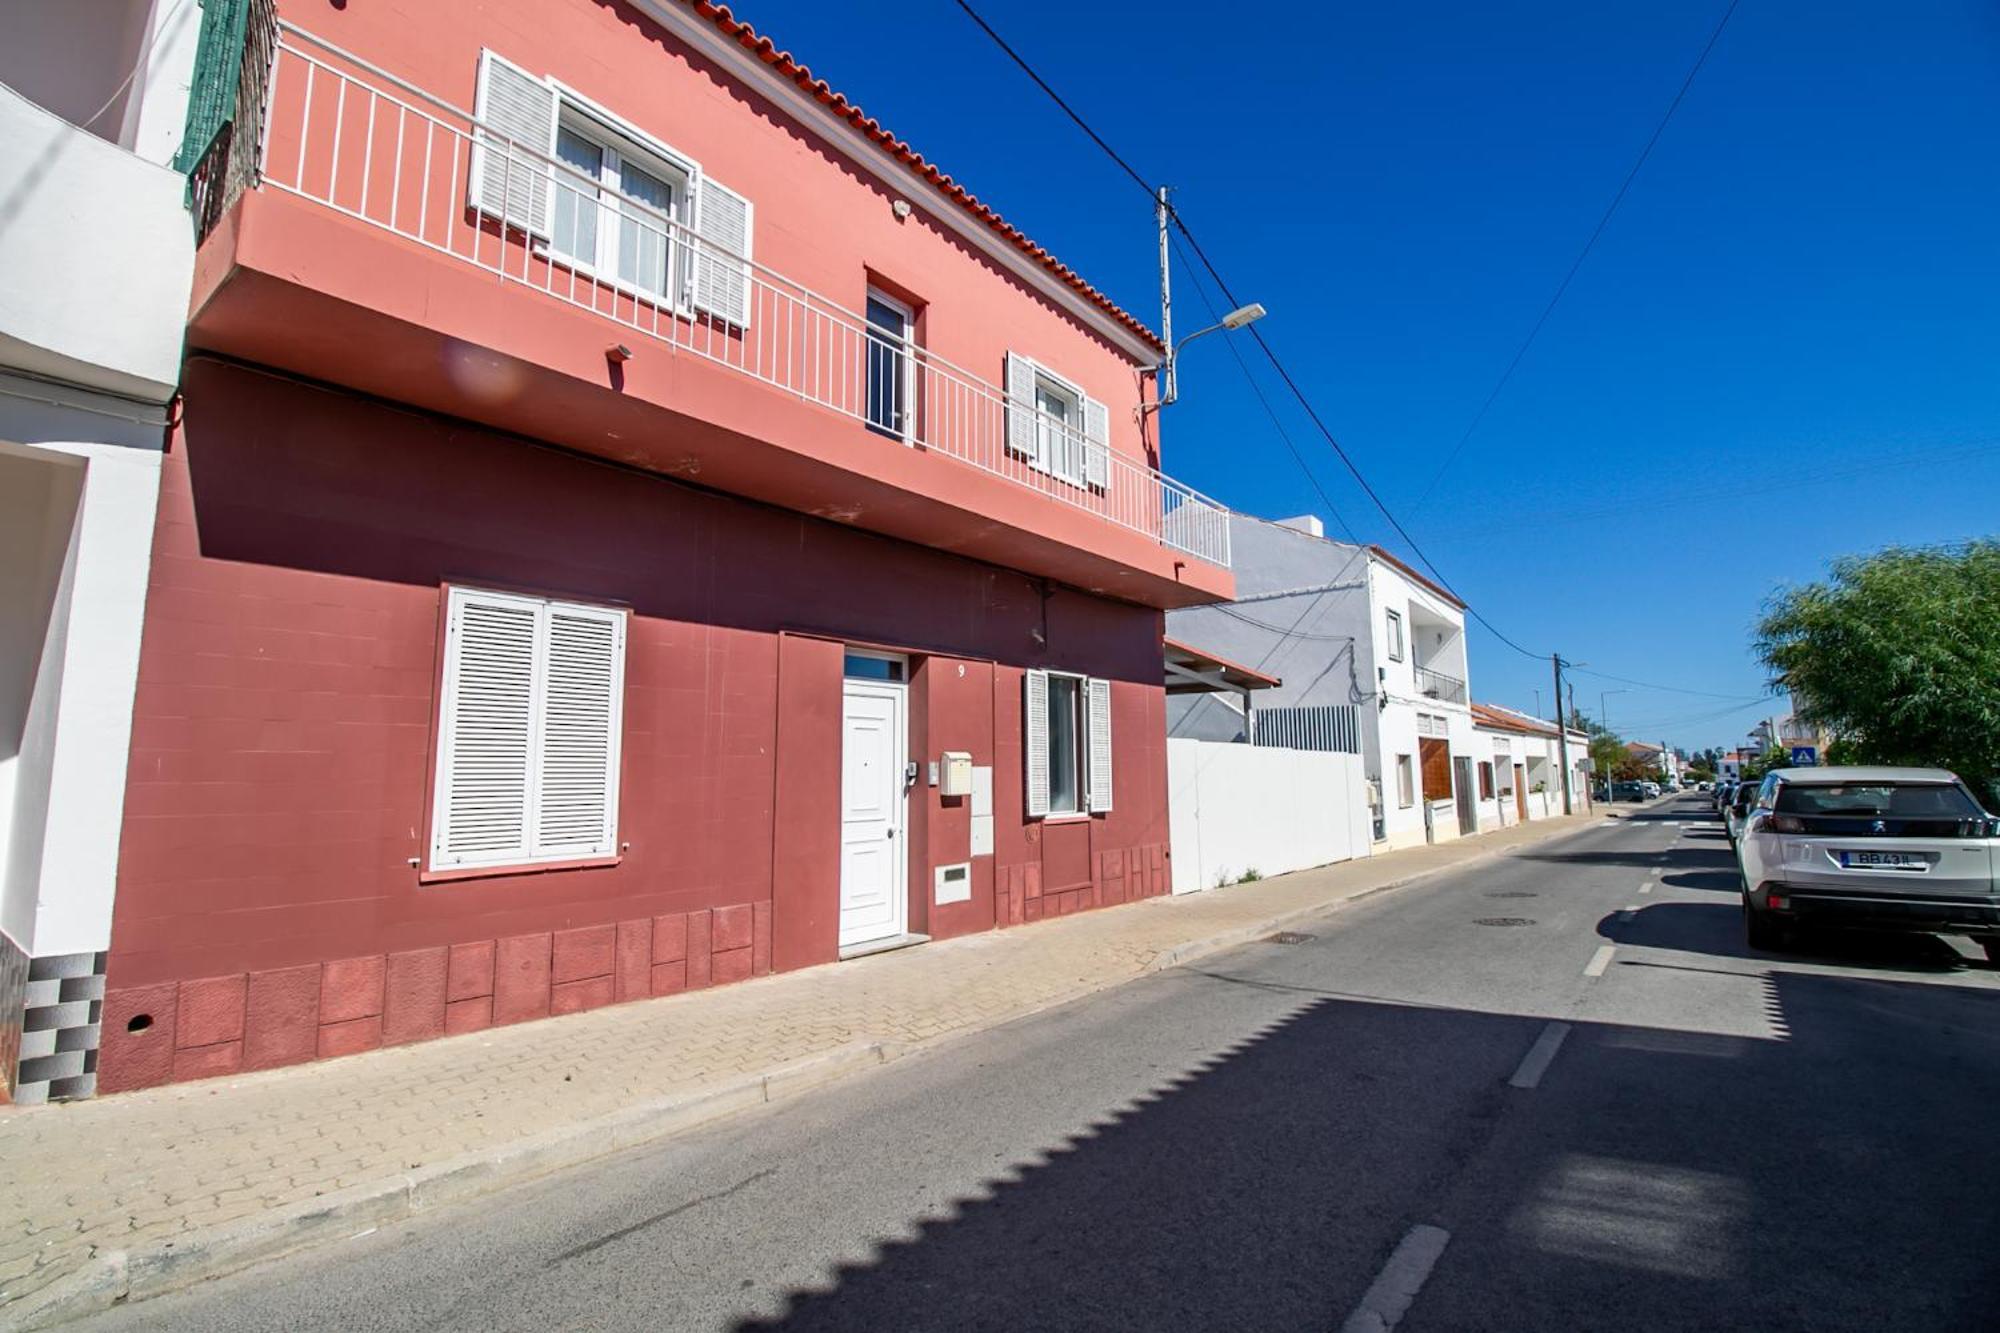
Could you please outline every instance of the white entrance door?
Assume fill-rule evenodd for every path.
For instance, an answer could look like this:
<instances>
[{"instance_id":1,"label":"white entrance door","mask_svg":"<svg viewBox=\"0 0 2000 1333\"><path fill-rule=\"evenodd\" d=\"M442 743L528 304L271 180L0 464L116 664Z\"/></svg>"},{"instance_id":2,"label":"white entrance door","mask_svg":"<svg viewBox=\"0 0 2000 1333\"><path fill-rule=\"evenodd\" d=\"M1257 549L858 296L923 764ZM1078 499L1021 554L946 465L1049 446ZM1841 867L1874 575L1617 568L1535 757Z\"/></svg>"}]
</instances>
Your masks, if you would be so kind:
<instances>
[{"instance_id":1,"label":"white entrance door","mask_svg":"<svg viewBox=\"0 0 2000 1333\"><path fill-rule=\"evenodd\" d=\"M898 681L847 679L844 684L841 818L842 822L840 944L841 948L903 935L907 929L906 854L904 828L906 743L905 722L905 686Z\"/></svg>"}]
</instances>

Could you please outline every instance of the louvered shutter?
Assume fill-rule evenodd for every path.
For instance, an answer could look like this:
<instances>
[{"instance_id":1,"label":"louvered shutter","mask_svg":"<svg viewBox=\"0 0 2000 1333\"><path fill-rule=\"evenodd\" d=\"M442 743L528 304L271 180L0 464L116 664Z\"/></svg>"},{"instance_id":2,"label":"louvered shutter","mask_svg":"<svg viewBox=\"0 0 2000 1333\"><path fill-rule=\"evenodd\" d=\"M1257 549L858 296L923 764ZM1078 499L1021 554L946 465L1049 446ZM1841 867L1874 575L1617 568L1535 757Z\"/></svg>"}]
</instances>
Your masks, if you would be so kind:
<instances>
[{"instance_id":1,"label":"louvered shutter","mask_svg":"<svg viewBox=\"0 0 2000 1333\"><path fill-rule=\"evenodd\" d=\"M1092 814L1112 810L1113 773L1110 681L1093 677L1087 681L1087 712L1086 735L1087 750L1086 797L1087 808Z\"/></svg>"},{"instance_id":2,"label":"louvered shutter","mask_svg":"<svg viewBox=\"0 0 2000 1333\"><path fill-rule=\"evenodd\" d=\"M1083 400L1083 411L1085 440L1084 477L1085 485L1107 491L1109 479L1109 414L1105 404L1086 396Z\"/></svg>"},{"instance_id":3,"label":"louvered shutter","mask_svg":"<svg viewBox=\"0 0 2000 1333\"><path fill-rule=\"evenodd\" d=\"M616 849L617 764L621 714L624 617L609 609L554 604L546 612L547 639L538 752L533 853L538 858L610 856Z\"/></svg>"},{"instance_id":4,"label":"louvered shutter","mask_svg":"<svg viewBox=\"0 0 2000 1333\"><path fill-rule=\"evenodd\" d=\"M1031 818L1045 816L1049 813L1050 793L1048 706L1048 675L1046 671L1030 670L1024 674L1023 733L1026 814Z\"/></svg>"},{"instance_id":5,"label":"louvered shutter","mask_svg":"<svg viewBox=\"0 0 2000 1333\"><path fill-rule=\"evenodd\" d=\"M477 210L542 238L550 236L550 168L546 159L553 154L558 110L557 94L551 86L490 51L482 51L477 84L475 141L471 157L470 197Z\"/></svg>"},{"instance_id":6,"label":"louvered shutter","mask_svg":"<svg viewBox=\"0 0 2000 1333\"><path fill-rule=\"evenodd\" d=\"M448 604L431 861L434 868L519 862L529 855L528 814L532 767L539 604L536 600L453 589Z\"/></svg>"},{"instance_id":7,"label":"louvered shutter","mask_svg":"<svg viewBox=\"0 0 2000 1333\"><path fill-rule=\"evenodd\" d=\"M704 175L696 187L694 228L700 241L693 263L693 304L699 309L736 327L749 327L751 310L749 266L744 261L751 255L752 229L752 207L748 199Z\"/></svg>"},{"instance_id":8,"label":"louvered shutter","mask_svg":"<svg viewBox=\"0 0 2000 1333\"><path fill-rule=\"evenodd\" d=\"M1037 467L1046 466L1039 449L1041 433L1037 429L1036 387L1037 365L1015 351L1006 354L1005 376L1007 397L1006 424L1007 445L1010 451L1028 459Z\"/></svg>"}]
</instances>

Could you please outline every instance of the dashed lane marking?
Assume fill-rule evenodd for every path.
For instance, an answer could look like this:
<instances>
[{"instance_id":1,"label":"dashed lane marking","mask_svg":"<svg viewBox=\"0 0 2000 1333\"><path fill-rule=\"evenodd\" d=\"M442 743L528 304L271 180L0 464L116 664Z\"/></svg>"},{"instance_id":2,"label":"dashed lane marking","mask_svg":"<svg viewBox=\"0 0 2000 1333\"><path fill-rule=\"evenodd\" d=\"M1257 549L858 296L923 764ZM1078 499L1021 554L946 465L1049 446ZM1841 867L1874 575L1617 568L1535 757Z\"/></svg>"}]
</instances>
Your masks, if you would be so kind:
<instances>
[{"instance_id":1,"label":"dashed lane marking","mask_svg":"<svg viewBox=\"0 0 2000 1333\"><path fill-rule=\"evenodd\" d=\"M1601 977L1608 967L1615 952L1615 947L1611 945L1603 945L1598 948L1584 970L1584 977Z\"/></svg>"},{"instance_id":2,"label":"dashed lane marking","mask_svg":"<svg viewBox=\"0 0 2000 1333\"><path fill-rule=\"evenodd\" d=\"M1521 1089L1532 1089L1538 1085L1570 1030L1570 1024L1558 1021L1549 1021L1536 1039L1509 1080L1509 1086Z\"/></svg>"},{"instance_id":3,"label":"dashed lane marking","mask_svg":"<svg viewBox=\"0 0 2000 1333\"><path fill-rule=\"evenodd\" d=\"M1655 885L1649 880L1639 886L1637 892L1642 895L1649 894Z\"/></svg>"},{"instance_id":4,"label":"dashed lane marking","mask_svg":"<svg viewBox=\"0 0 2000 1333\"><path fill-rule=\"evenodd\" d=\"M1416 1225L1405 1235L1359 1303L1341 1327L1341 1333L1387 1333L1395 1328L1418 1294L1450 1239L1449 1232L1436 1226Z\"/></svg>"}]
</instances>

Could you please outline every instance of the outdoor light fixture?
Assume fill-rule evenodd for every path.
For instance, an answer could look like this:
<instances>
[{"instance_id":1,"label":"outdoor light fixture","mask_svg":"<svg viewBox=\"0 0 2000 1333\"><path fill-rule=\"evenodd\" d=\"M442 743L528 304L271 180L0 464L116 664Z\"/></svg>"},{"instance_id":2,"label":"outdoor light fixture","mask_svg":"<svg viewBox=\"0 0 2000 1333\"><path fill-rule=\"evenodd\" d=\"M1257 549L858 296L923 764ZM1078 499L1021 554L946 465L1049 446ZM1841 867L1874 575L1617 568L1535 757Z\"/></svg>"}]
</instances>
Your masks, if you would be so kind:
<instances>
[{"instance_id":1,"label":"outdoor light fixture","mask_svg":"<svg viewBox=\"0 0 2000 1333\"><path fill-rule=\"evenodd\" d=\"M1178 394L1176 362L1181 352L1188 344L1205 335L1220 330L1237 331L1264 317L1268 312L1261 303L1251 302L1231 310L1218 322L1196 331L1169 345L1168 352L1161 369L1162 394L1156 402L1141 405L1141 412L1156 411L1176 401Z\"/></svg>"},{"instance_id":2,"label":"outdoor light fixture","mask_svg":"<svg viewBox=\"0 0 2000 1333\"><path fill-rule=\"evenodd\" d=\"M906 220L913 214L913 207L909 200L898 198L891 204L892 212L898 220Z\"/></svg>"},{"instance_id":3,"label":"outdoor light fixture","mask_svg":"<svg viewBox=\"0 0 2000 1333\"><path fill-rule=\"evenodd\" d=\"M1267 311L1261 303L1252 302L1237 308L1224 315L1221 322L1222 327L1232 331L1240 329L1264 317Z\"/></svg>"},{"instance_id":4,"label":"outdoor light fixture","mask_svg":"<svg viewBox=\"0 0 2000 1333\"><path fill-rule=\"evenodd\" d=\"M608 361L614 365L622 365L633 357L633 352L628 346L621 343L614 344L607 348L605 354Z\"/></svg>"}]
</instances>

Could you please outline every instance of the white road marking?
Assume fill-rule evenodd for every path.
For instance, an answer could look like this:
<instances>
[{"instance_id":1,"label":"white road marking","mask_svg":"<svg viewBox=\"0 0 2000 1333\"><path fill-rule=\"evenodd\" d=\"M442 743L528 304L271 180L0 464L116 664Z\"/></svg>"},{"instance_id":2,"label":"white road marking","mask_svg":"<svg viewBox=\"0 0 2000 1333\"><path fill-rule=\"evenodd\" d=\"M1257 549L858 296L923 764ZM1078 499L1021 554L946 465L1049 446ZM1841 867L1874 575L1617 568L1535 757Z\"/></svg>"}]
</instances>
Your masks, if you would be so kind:
<instances>
[{"instance_id":1,"label":"white road marking","mask_svg":"<svg viewBox=\"0 0 2000 1333\"><path fill-rule=\"evenodd\" d=\"M1357 1306L1341 1327L1341 1333L1386 1333L1396 1327L1427 1279L1451 1236L1444 1229L1429 1225L1416 1225L1405 1235Z\"/></svg>"},{"instance_id":2,"label":"white road marking","mask_svg":"<svg viewBox=\"0 0 2000 1333\"><path fill-rule=\"evenodd\" d=\"M1598 948L1584 970L1585 977L1599 977L1604 974L1615 952L1615 947L1611 945L1603 945Z\"/></svg>"},{"instance_id":3,"label":"white road marking","mask_svg":"<svg viewBox=\"0 0 2000 1333\"><path fill-rule=\"evenodd\" d=\"M1637 892L1642 895L1650 893L1654 886L1650 880L1640 885Z\"/></svg>"},{"instance_id":4,"label":"white road marking","mask_svg":"<svg viewBox=\"0 0 2000 1333\"><path fill-rule=\"evenodd\" d=\"M1629 922L1636 914L1641 909L1639 905L1630 905L1618 912L1618 919L1622 922Z\"/></svg>"},{"instance_id":5,"label":"white road marking","mask_svg":"<svg viewBox=\"0 0 2000 1333\"><path fill-rule=\"evenodd\" d=\"M1558 1021L1550 1021L1524 1056L1519 1066L1509 1080L1509 1085L1516 1088L1531 1089L1537 1086L1570 1030L1570 1024Z\"/></svg>"}]
</instances>

